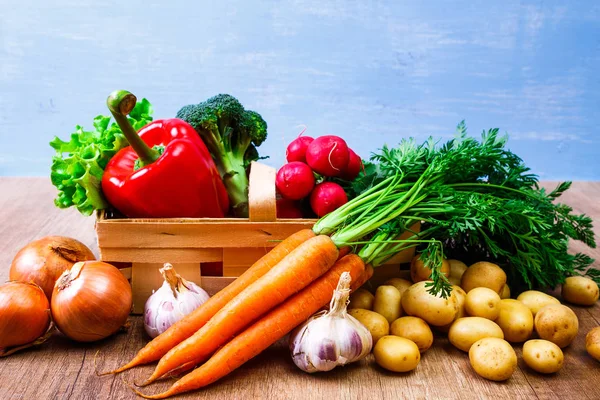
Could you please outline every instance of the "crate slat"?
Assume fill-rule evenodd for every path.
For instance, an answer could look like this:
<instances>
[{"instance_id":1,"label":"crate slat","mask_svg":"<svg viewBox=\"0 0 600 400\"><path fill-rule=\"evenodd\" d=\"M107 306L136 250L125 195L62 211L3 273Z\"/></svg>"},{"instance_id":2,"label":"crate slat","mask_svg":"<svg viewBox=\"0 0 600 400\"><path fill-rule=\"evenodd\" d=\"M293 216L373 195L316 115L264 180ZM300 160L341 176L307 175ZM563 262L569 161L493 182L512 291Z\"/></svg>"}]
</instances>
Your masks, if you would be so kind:
<instances>
[{"instance_id":1,"label":"crate slat","mask_svg":"<svg viewBox=\"0 0 600 400\"><path fill-rule=\"evenodd\" d=\"M280 241L301 229L310 228L314 225L314 220L299 220L280 222L250 222L246 220L233 220L236 222L206 220L208 221L197 220L189 223L164 220L169 222L133 222L125 220L121 223L109 222L100 219L96 224L99 248L236 248L241 246L248 247L273 247Z\"/></svg>"},{"instance_id":2,"label":"crate slat","mask_svg":"<svg viewBox=\"0 0 600 400\"><path fill-rule=\"evenodd\" d=\"M100 247L100 258L108 262L114 261L125 262L150 263L156 263L169 262L173 263L208 262L218 262L223 261L223 253L221 249L217 248L144 248L120 247Z\"/></svg>"},{"instance_id":3,"label":"crate slat","mask_svg":"<svg viewBox=\"0 0 600 400\"><path fill-rule=\"evenodd\" d=\"M267 254L270 248L265 247L259 248L245 247L235 248L236 249L228 248L223 248L223 276L230 277L240 276L247 268L266 254Z\"/></svg>"}]
</instances>

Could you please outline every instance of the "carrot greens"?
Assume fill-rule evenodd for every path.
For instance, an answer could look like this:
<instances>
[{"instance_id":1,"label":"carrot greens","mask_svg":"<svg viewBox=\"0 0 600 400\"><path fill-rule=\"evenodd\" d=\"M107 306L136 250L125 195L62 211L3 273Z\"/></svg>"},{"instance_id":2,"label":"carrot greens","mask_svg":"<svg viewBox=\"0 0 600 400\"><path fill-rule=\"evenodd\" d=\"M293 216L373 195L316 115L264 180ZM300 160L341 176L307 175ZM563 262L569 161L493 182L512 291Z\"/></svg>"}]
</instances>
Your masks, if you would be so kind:
<instances>
[{"instance_id":1,"label":"carrot greens","mask_svg":"<svg viewBox=\"0 0 600 400\"><path fill-rule=\"evenodd\" d=\"M568 239L581 241L590 247L596 246L590 217L574 213L572 208L555 201L572 183L564 182L551 192L539 187L537 176L531 173L519 157L506 148L507 137L498 135L498 128L483 133L480 141L468 136L464 122L458 125L456 136L441 146L431 138L419 145L413 138L403 140L394 149L384 146L365 167L365 173L345 188L354 199L317 222L314 229L316 234L328 233L337 246L363 245L358 254L365 262L380 265L396 253L410 247L418 247L426 264L432 268L430 291L447 296L452 287L440 270L442 256L450 254L477 254L478 258L495 261L505 269L514 288L555 287L571 275L586 274L600 283L600 274L588 267L594 260L583 254L568 254ZM396 239L418 221L422 222L421 230L403 241Z\"/></svg>"}]
</instances>

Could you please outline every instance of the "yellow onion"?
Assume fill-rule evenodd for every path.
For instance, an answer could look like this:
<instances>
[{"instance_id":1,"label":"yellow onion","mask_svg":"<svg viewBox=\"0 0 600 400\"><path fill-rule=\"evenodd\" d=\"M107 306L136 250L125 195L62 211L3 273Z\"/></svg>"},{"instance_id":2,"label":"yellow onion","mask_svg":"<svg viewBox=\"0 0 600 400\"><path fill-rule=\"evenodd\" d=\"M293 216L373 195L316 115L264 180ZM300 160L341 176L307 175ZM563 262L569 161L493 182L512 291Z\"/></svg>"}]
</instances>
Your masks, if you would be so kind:
<instances>
[{"instance_id":1,"label":"yellow onion","mask_svg":"<svg viewBox=\"0 0 600 400\"><path fill-rule=\"evenodd\" d=\"M74 239L60 236L46 236L28 244L19 251L14 258L11 265L9 275L10 280L14 280L24 282L33 282L40 286L48 298L51 298L53 289L56 281L64 271L68 269L75 263L79 261L94 260L95 256L89 248L82 243Z\"/></svg>"},{"instance_id":2,"label":"yellow onion","mask_svg":"<svg viewBox=\"0 0 600 400\"><path fill-rule=\"evenodd\" d=\"M9 348L31 345L47 331L51 321L49 307L49 303L42 289L38 286L31 283L17 282L12 281L0 287L0 356L12 353L14 349Z\"/></svg>"},{"instance_id":3,"label":"yellow onion","mask_svg":"<svg viewBox=\"0 0 600 400\"><path fill-rule=\"evenodd\" d=\"M103 339L117 332L125 323L132 307L132 292L129 283L118 269L110 264L99 261L88 261L75 263L72 268L64 272L56 282L51 301L51 309L54 322L59 330L68 337L76 341L89 342Z\"/></svg>"}]
</instances>

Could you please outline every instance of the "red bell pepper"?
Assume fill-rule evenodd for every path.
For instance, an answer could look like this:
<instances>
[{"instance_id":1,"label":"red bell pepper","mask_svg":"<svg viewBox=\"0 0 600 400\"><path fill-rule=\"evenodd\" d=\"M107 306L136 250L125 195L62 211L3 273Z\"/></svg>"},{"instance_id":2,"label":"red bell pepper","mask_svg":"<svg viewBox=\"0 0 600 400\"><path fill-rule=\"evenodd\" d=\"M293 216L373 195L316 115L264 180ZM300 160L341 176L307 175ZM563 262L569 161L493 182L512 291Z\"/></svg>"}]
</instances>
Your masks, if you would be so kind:
<instances>
[{"instance_id":1,"label":"red bell pepper","mask_svg":"<svg viewBox=\"0 0 600 400\"><path fill-rule=\"evenodd\" d=\"M115 208L128 217L146 218L205 217L224 217L229 208L228 195L215 164L204 143L194 129L185 121L176 118L153 121L136 133L126 117L136 104L136 98L132 93L120 90L112 93L107 100L107 105L130 144L112 157L105 168L102 180L102 189L107 199Z\"/></svg>"}]
</instances>

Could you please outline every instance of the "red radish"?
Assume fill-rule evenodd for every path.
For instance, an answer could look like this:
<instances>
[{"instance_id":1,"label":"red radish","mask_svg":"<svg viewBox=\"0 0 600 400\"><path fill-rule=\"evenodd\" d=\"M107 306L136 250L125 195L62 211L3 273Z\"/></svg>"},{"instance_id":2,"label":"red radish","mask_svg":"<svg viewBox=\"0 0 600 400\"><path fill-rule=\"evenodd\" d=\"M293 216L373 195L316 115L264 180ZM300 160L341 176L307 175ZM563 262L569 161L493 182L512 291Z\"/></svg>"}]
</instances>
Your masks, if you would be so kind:
<instances>
[{"instance_id":1,"label":"red radish","mask_svg":"<svg viewBox=\"0 0 600 400\"><path fill-rule=\"evenodd\" d=\"M300 136L289 144L286 150L286 158L288 162L300 161L305 163L306 159L305 157L308 146L313 142L314 138L307 136Z\"/></svg>"},{"instance_id":2,"label":"red radish","mask_svg":"<svg viewBox=\"0 0 600 400\"><path fill-rule=\"evenodd\" d=\"M285 198L293 200L299 200L309 195L315 184L315 180L313 172L309 166L304 163L295 161L284 165L277 171L276 186L280 194Z\"/></svg>"},{"instance_id":3,"label":"red radish","mask_svg":"<svg viewBox=\"0 0 600 400\"><path fill-rule=\"evenodd\" d=\"M302 218L303 214L301 209L299 205L296 201L283 198L279 198L281 199L277 199L276 205L277 213L277 218Z\"/></svg>"},{"instance_id":4,"label":"red radish","mask_svg":"<svg viewBox=\"0 0 600 400\"><path fill-rule=\"evenodd\" d=\"M362 160L352 149L348 149L349 155L349 160L346 168L342 174L341 178L348 181L353 181L359 174L362 168Z\"/></svg>"},{"instance_id":5,"label":"red radish","mask_svg":"<svg viewBox=\"0 0 600 400\"><path fill-rule=\"evenodd\" d=\"M348 202L347 195L341 186L332 182L322 182L315 187L310 196L310 202L312 210L316 213L319 218L333 211Z\"/></svg>"},{"instance_id":6,"label":"red radish","mask_svg":"<svg viewBox=\"0 0 600 400\"><path fill-rule=\"evenodd\" d=\"M340 137L331 135L326 135L314 139L309 145L306 151L306 162L315 172L328 177L333 177L341 175L348 163L349 159L348 147L345 141Z\"/></svg>"}]
</instances>

